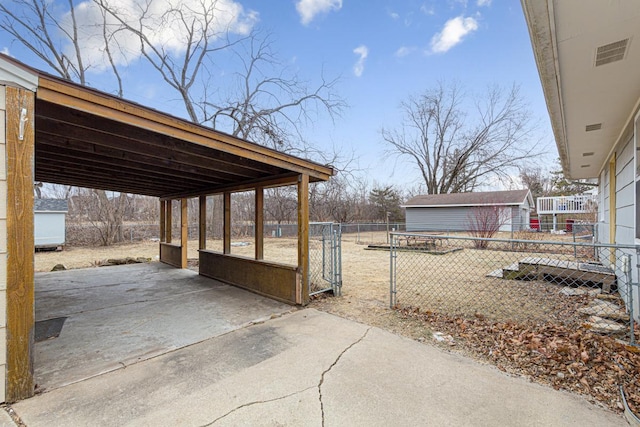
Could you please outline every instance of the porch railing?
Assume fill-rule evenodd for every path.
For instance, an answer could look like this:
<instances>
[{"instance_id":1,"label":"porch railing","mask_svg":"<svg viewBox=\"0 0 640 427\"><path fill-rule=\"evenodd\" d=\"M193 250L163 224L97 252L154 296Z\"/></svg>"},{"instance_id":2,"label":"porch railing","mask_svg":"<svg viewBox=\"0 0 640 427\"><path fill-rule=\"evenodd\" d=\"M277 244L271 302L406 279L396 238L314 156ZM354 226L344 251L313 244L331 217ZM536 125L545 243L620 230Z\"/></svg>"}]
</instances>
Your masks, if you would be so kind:
<instances>
[{"instance_id":1,"label":"porch railing","mask_svg":"<svg viewBox=\"0 0 640 427\"><path fill-rule=\"evenodd\" d=\"M591 195L576 195L572 196L544 197L537 197L537 214L572 214L587 213L593 211L597 205L597 196Z\"/></svg>"}]
</instances>

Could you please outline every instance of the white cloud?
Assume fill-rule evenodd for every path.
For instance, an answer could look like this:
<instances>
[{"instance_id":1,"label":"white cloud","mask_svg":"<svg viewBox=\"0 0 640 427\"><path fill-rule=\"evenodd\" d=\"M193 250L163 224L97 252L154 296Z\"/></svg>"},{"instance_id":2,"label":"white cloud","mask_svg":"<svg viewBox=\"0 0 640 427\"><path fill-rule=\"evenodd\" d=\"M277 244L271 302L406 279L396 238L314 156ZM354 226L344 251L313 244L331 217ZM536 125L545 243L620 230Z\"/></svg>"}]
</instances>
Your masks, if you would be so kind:
<instances>
[{"instance_id":1,"label":"white cloud","mask_svg":"<svg viewBox=\"0 0 640 427\"><path fill-rule=\"evenodd\" d=\"M354 53L359 56L357 61L353 68L354 76L359 77L363 74L364 68L364 63L368 55L368 49L365 45L361 45L353 50Z\"/></svg>"},{"instance_id":2,"label":"white cloud","mask_svg":"<svg viewBox=\"0 0 640 427\"><path fill-rule=\"evenodd\" d=\"M435 10L433 6L431 6L427 7L427 6L423 4L420 8L420 11L424 14L430 16L434 15L435 14Z\"/></svg>"},{"instance_id":3,"label":"white cloud","mask_svg":"<svg viewBox=\"0 0 640 427\"><path fill-rule=\"evenodd\" d=\"M394 55L397 57L404 57L412 53L417 48L413 47L402 46L397 50L396 51Z\"/></svg>"},{"instance_id":4,"label":"white cloud","mask_svg":"<svg viewBox=\"0 0 640 427\"><path fill-rule=\"evenodd\" d=\"M492 0L477 0L477 5L478 7L482 7L486 6L487 7L491 6Z\"/></svg>"},{"instance_id":5,"label":"white cloud","mask_svg":"<svg viewBox=\"0 0 640 427\"><path fill-rule=\"evenodd\" d=\"M4 47L4 49L3 47L1 51L0 49L0 53L5 54L3 55L11 56L9 50L9 48L8 47Z\"/></svg>"},{"instance_id":6,"label":"white cloud","mask_svg":"<svg viewBox=\"0 0 640 427\"><path fill-rule=\"evenodd\" d=\"M442 31L434 35L431 40L431 51L435 53L442 53L446 52L458 44L462 42L465 37L478 29L478 22L472 17L463 18L461 15L446 22Z\"/></svg>"},{"instance_id":7,"label":"white cloud","mask_svg":"<svg viewBox=\"0 0 640 427\"><path fill-rule=\"evenodd\" d=\"M342 7L342 0L299 0L296 4L296 9L300 15L302 24L307 25L319 14L327 13L336 10L340 10Z\"/></svg>"},{"instance_id":8,"label":"white cloud","mask_svg":"<svg viewBox=\"0 0 640 427\"><path fill-rule=\"evenodd\" d=\"M392 19L396 20L399 19L399 14L395 12L390 12L389 15Z\"/></svg>"},{"instance_id":9,"label":"white cloud","mask_svg":"<svg viewBox=\"0 0 640 427\"><path fill-rule=\"evenodd\" d=\"M195 40L206 34L210 43L223 38L228 34L247 35L258 21L258 13L251 10L245 11L242 5L233 0L218 0L214 3L204 2L197 0L170 0L159 2L140 0L106 0L105 3L129 24L136 28L139 24L141 11L146 9L146 14L142 21L145 35L153 45L172 55L182 55L185 51L189 35L187 29L180 19L184 18L188 24L194 22ZM98 72L106 70L108 66L103 35L101 31L103 19L100 9L93 1L89 0L75 5L76 22L80 22L80 48L83 53L85 64L91 65L91 69ZM113 46L111 52L117 65L126 65L141 56L139 38L128 31L120 31L112 34ZM71 17L68 13L61 17L61 25L69 30L73 27ZM114 18L108 15L107 20L108 28L118 28L119 24ZM65 53L70 57L75 57L72 45L67 45ZM203 26L203 16L207 16L209 23L208 27ZM179 16L178 11L183 15Z\"/></svg>"}]
</instances>

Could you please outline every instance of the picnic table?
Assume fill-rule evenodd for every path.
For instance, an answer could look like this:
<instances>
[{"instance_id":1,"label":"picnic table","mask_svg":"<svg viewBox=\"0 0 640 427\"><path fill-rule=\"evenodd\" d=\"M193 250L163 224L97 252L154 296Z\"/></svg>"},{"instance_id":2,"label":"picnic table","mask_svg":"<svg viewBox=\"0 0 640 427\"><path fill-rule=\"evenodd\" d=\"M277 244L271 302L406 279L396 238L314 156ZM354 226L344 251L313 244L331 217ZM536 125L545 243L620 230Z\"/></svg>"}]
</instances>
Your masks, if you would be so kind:
<instances>
[{"instance_id":1,"label":"picnic table","mask_svg":"<svg viewBox=\"0 0 640 427\"><path fill-rule=\"evenodd\" d=\"M441 247L443 244L444 236L440 237L442 233L439 233L426 236L417 236L419 235L406 236L402 239L400 239L400 244L401 246L404 239L404 241L407 247L426 248L434 248L438 246L438 243Z\"/></svg>"}]
</instances>

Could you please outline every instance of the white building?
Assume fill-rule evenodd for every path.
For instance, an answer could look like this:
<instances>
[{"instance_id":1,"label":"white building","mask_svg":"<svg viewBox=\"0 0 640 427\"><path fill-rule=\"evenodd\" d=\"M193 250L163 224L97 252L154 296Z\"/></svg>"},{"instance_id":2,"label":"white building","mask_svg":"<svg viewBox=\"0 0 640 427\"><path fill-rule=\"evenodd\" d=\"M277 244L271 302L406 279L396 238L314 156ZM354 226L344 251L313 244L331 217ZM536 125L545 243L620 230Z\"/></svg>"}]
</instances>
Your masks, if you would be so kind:
<instances>
[{"instance_id":1,"label":"white building","mask_svg":"<svg viewBox=\"0 0 640 427\"><path fill-rule=\"evenodd\" d=\"M497 209L499 213L495 220L499 222L500 231L517 231L529 228L530 213L534 206L533 199L529 189L521 190L423 195L413 197L402 206L406 211L406 231L468 231L475 216L483 209L488 207Z\"/></svg>"},{"instance_id":2,"label":"white building","mask_svg":"<svg viewBox=\"0 0 640 427\"><path fill-rule=\"evenodd\" d=\"M34 199L34 226L35 248L56 248L65 245L66 215L68 211L68 204L66 200L62 199Z\"/></svg>"}]
</instances>

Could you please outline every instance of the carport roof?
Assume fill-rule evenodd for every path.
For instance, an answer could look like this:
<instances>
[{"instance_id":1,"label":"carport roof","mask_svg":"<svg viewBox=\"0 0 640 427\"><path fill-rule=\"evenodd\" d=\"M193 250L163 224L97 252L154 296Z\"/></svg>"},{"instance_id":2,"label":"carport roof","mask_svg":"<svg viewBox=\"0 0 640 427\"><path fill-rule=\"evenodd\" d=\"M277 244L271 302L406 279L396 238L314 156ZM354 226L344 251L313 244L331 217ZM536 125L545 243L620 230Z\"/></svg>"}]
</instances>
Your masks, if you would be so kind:
<instances>
[{"instance_id":1,"label":"carport roof","mask_svg":"<svg viewBox=\"0 0 640 427\"><path fill-rule=\"evenodd\" d=\"M333 173L332 168L279 152L111 95L55 77L21 63L0 53L0 82L22 86L35 91L35 179L39 181L147 195L163 198L176 198L250 189L258 186L269 187L296 183L299 174L308 174L311 182L328 180Z\"/></svg>"}]
</instances>

